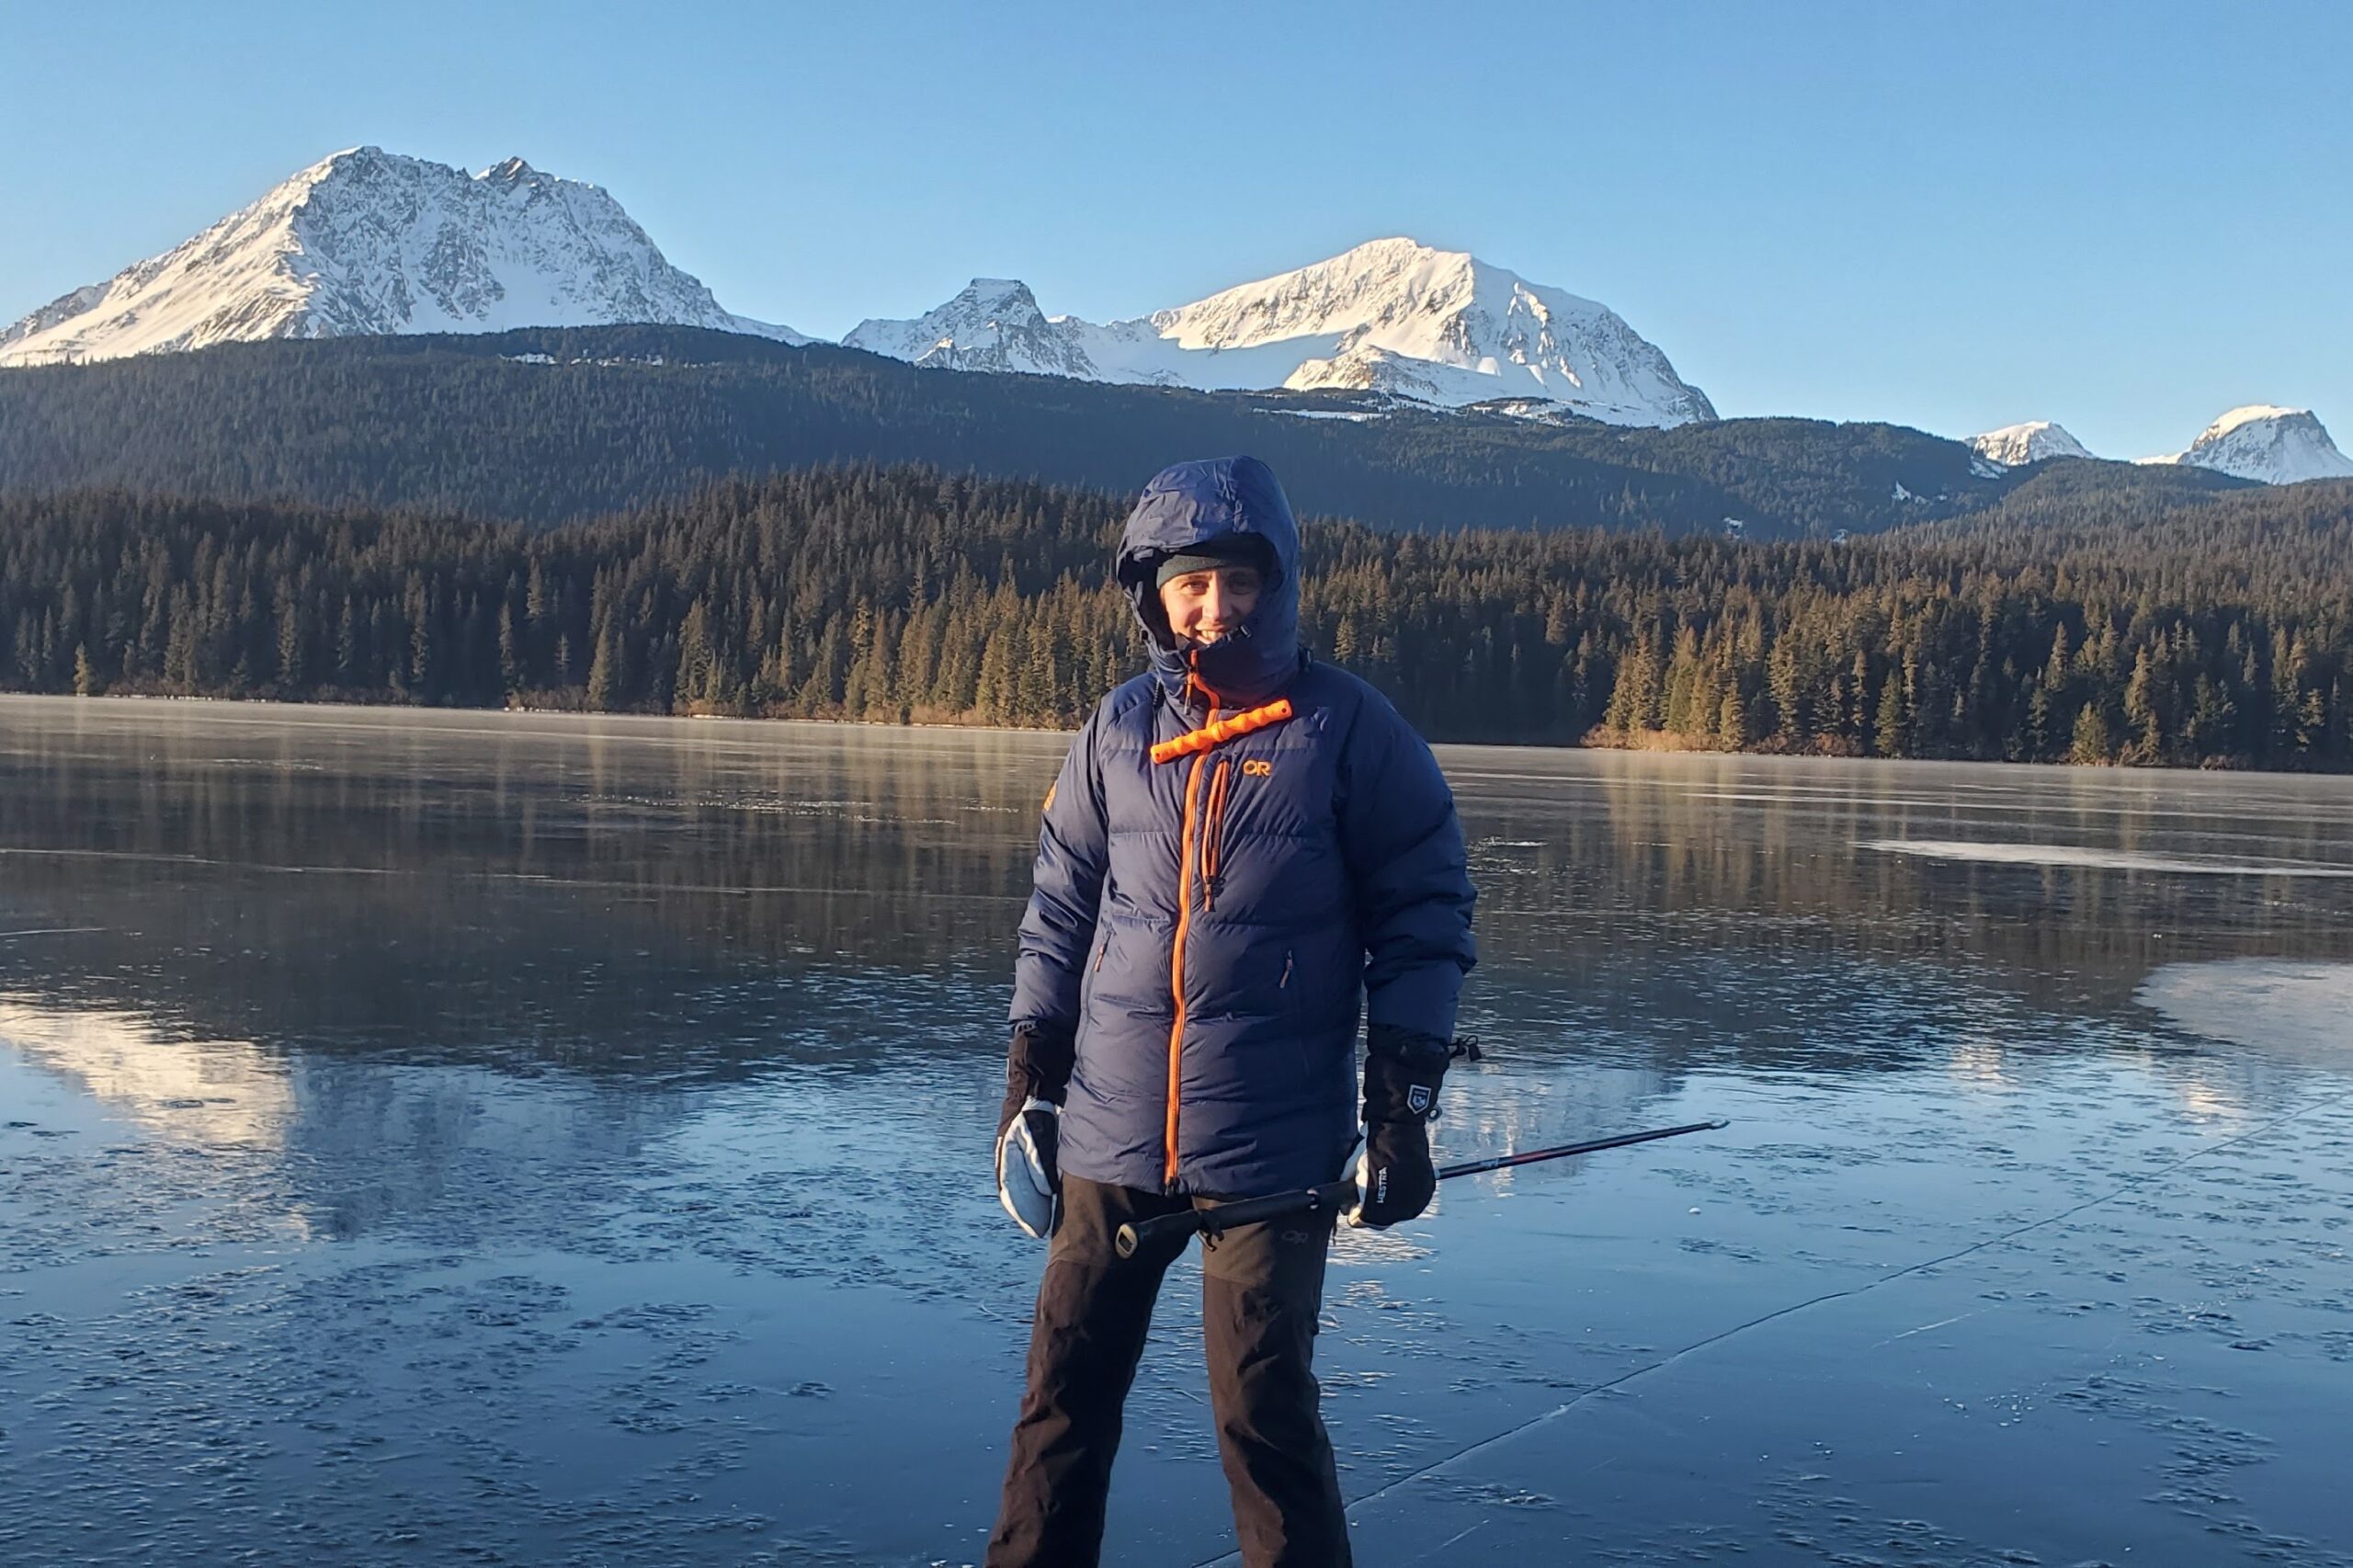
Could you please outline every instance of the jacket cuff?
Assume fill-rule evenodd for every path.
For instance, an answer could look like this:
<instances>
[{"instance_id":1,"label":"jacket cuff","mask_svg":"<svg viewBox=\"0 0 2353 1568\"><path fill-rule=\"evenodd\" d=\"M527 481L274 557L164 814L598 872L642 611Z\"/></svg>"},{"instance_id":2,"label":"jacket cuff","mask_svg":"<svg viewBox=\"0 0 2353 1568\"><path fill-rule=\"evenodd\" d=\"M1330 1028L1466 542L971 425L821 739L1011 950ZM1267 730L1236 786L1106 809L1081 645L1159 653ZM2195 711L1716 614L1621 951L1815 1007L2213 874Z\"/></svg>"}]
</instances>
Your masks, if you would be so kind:
<instances>
[{"instance_id":1,"label":"jacket cuff","mask_svg":"<svg viewBox=\"0 0 2353 1568\"><path fill-rule=\"evenodd\" d=\"M1048 1101L1058 1107L1064 1102L1074 1062L1074 1033L1069 1028L1034 1019L1015 1025L1007 1053L1006 1073L1008 1093Z\"/></svg>"},{"instance_id":2,"label":"jacket cuff","mask_svg":"<svg viewBox=\"0 0 2353 1568\"><path fill-rule=\"evenodd\" d=\"M1444 1040L1451 1038L1457 1027L1457 1002L1463 976L1461 969L1449 960L1437 966L1420 968L1394 977L1367 994L1365 1014L1370 1031L1386 1029L1427 1035Z\"/></svg>"},{"instance_id":3,"label":"jacket cuff","mask_svg":"<svg viewBox=\"0 0 2353 1568\"><path fill-rule=\"evenodd\" d=\"M1392 1061L1410 1072L1420 1069L1442 1073L1452 1051L1450 1041L1442 1036L1401 1026L1377 1022L1367 1025L1368 1060L1378 1058Z\"/></svg>"}]
</instances>

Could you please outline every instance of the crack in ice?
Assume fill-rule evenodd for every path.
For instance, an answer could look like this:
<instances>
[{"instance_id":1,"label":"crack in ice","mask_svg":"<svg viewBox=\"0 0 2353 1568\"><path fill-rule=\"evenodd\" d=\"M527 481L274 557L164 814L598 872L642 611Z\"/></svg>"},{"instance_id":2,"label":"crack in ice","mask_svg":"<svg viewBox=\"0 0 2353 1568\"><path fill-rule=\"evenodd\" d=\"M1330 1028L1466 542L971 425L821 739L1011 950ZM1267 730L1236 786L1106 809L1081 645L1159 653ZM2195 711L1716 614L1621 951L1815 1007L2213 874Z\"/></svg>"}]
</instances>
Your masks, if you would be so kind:
<instances>
[{"instance_id":1,"label":"crack in ice","mask_svg":"<svg viewBox=\"0 0 2353 1568\"><path fill-rule=\"evenodd\" d=\"M2346 1101L2347 1093L2325 1096L2262 1125L2210 1144L2133 1178L2107 1192L1972 1244L1905 1267L1862 1284L1820 1294L1742 1322L1586 1390L1556 1407L1421 1466L1347 1503L1349 1514L1408 1484L1561 1418L1589 1400L1675 1365L1690 1357L1769 1324L1829 1302L1863 1296L1887 1284L2008 1243L2138 1190L2193 1163L2258 1138L2315 1112ZM1241 1560L1237 1550L1199 1561L1191 1568L1214 1568Z\"/></svg>"}]
</instances>

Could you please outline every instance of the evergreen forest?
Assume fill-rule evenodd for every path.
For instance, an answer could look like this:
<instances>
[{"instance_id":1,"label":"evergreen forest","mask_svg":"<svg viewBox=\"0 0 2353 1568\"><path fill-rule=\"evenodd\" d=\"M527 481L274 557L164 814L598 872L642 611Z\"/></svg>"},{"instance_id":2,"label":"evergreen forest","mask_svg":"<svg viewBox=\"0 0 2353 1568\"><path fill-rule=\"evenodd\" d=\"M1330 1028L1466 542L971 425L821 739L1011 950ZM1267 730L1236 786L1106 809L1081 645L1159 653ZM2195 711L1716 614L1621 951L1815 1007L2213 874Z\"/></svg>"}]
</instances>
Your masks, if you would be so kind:
<instances>
[{"instance_id":1,"label":"evergreen forest","mask_svg":"<svg viewBox=\"0 0 2353 1568\"><path fill-rule=\"evenodd\" d=\"M1381 686L1430 739L2109 764L2353 770L2353 482L2194 495L2071 483L2056 473L1971 517L1847 540L1757 541L1649 530L1398 531L1330 520L1306 525L1302 615L1308 645ZM593 522L540 530L445 514L172 498L104 490L0 499L0 685L12 689L1040 726L1074 726L1101 694L1141 666L1141 634L1108 573L1126 495L919 468L852 464L732 482Z\"/></svg>"}]
</instances>

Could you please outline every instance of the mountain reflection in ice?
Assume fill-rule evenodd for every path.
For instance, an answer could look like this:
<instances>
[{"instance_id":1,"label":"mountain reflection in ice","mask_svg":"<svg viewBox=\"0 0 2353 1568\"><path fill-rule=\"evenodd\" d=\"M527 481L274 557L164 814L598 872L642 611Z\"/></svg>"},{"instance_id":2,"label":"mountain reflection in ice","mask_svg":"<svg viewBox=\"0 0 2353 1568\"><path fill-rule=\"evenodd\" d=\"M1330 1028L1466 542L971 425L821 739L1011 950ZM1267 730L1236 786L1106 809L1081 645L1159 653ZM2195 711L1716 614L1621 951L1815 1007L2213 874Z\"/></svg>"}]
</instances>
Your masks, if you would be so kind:
<instances>
[{"instance_id":1,"label":"mountain reflection in ice","mask_svg":"<svg viewBox=\"0 0 2353 1568\"><path fill-rule=\"evenodd\" d=\"M972 1562L987 1524L1039 1256L1004 1224L984 1179L1012 935L1059 736L619 719L0 699L0 1490L44 1506L0 1513L0 1561L392 1563L456 1557L663 1563ZM1365 1561L2347 1562L2353 1526L2331 1438L2353 1390L2353 1312L2345 1296L2353 993L2353 787L2341 780L1454 749L1443 754L1472 844L1483 958L1464 1015L1492 1055L1449 1080L1437 1144L1451 1159L1721 1114L1726 1132L1450 1185L1423 1221L1338 1243L1319 1359ZM1196 1564L1228 1545L1188 1263L1164 1299L1114 1493L1114 1561Z\"/></svg>"},{"instance_id":2,"label":"mountain reflection in ice","mask_svg":"<svg viewBox=\"0 0 2353 1568\"><path fill-rule=\"evenodd\" d=\"M60 1010L28 998L0 993L0 1037L28 1061L70 1078L84 1091L159 1133L210 1145L280 1147L294 1102L281 1064L267 1058L248 1040L176 1039L137 1015L97 1009Z\"/></svg>"}]
</instances>

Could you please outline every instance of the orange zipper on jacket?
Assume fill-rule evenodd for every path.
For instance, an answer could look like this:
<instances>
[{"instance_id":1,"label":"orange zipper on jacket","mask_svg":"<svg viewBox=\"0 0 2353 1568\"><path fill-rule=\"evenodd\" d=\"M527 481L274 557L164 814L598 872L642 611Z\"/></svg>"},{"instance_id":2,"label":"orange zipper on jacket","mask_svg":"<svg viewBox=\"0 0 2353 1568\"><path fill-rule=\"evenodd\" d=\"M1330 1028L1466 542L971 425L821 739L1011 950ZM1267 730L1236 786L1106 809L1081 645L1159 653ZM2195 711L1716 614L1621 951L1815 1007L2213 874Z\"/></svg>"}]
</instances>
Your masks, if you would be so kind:
<instances>
[{"instance_id":1,"label":"orange zipper on jacket","mask_svg":"<svg viewBox=\"0 0 2353 1568\"><path fill-rule=\"evenodd\" d=\"M1222 863L1222 834L1229 796L1232 757L1221 757L1211 777L1203 821L1203 842L1200 864L1202 889L1202 906L1205 911L1212 908Z\"/></svg>"},{"instance_id":2,"label":"orange zipper on jacket","mask_svg":"<svg viewBox=\"0 0 2353 1568\"><path fill-rule=\"evenodd\" d=\"M1185 960L1190 914L1195 853L1195 809L1198 800L1204 756L1196 754L1188 778L1184 799L1183 825L1180 836L1180 890L1176 926L1173 940L1171 980L1175 1009L1169 1039L1164 1186L1173 1189L1177 1178L1179 1104L1182 1043L1186 1019Z\"/></svg>"}]
</instances>

